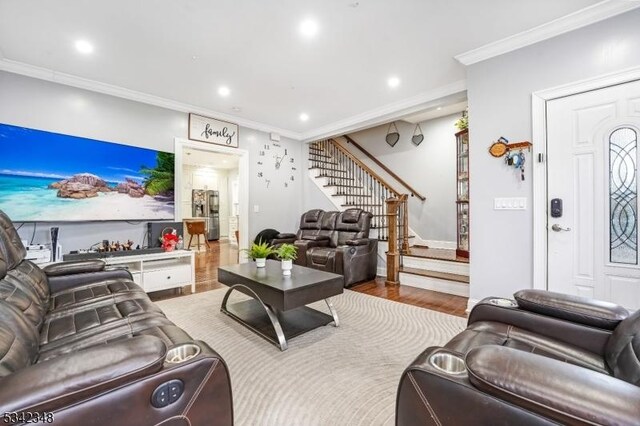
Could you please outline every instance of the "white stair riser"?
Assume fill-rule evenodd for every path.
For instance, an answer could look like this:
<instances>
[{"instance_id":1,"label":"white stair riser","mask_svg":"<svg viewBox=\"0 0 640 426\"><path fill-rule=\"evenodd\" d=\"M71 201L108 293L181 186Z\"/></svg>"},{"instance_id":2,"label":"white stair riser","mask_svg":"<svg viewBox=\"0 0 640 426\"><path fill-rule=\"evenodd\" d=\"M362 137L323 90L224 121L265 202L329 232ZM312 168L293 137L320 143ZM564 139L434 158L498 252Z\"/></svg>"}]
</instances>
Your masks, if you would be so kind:
<instances>
[{"instance_id":1,"label":"white stair riser","mask_svg":"<svg viewBox=\"0 0 640 426\"><path fill-rule=\"evenodd\" d=\"M421 269L439 272L469 276L469 264L465 263L450 261L415 257L409 256L403 256L403 266L405 267Z\"/></svg>"},{"instance_id":2,"label":"white stair riser","mask_svg":"<svg viewBox=\"0 0 640 426\"><path fill-rule=\"evenodd\" d=\"M462 283L435 278L404 273L400 272L399 277L400 284L413 287L445 293L465 297L469 297L469 285L465 283Z\"/></svg>"}]
</instances>

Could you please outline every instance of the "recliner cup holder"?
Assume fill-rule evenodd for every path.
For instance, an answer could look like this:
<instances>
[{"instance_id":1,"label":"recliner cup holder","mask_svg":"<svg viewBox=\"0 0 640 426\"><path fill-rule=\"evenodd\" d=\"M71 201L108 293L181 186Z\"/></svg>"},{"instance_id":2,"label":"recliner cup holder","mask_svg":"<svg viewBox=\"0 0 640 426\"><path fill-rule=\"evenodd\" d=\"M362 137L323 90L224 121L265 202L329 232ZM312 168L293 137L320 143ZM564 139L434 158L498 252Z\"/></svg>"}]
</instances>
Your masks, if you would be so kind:
<instances>
[{"instance_id":1,"label":"recliner cup holder","mask_svg":"<svg viewBox=\"0 0 640 426\"><path fill-rule=\"evenodd\" d=\"M438 370L446 373L455 375L462 374L466 372L466 365L464 360L459 356L451 353L445 352L438 352L431 355L429 359L429 364Z\"/></svg>"},{"instance_id":2,"label":"recliner cup holder","mask_svg":"<svg viewBox=\"0 0 640 426\"><path fill-rule=\"evenodd\" d=\"M505 307L517 307L518 305L516 301L514 300L503 298L493 298L488 300L488 303L498 306Z\"/></svg>"},{"instance_id":3,"label":"recliner cup holder","mask_svg":"<svg viewBox=\"0 0 640 426\"><path fill-rule=\"evenodd\" d=\"M197 344L185 344L174 347L167 351L165 358L166 363L176 364L180 363L185 362L195 357L200 354L201 350Z\"/></svg>"}]
</instances>

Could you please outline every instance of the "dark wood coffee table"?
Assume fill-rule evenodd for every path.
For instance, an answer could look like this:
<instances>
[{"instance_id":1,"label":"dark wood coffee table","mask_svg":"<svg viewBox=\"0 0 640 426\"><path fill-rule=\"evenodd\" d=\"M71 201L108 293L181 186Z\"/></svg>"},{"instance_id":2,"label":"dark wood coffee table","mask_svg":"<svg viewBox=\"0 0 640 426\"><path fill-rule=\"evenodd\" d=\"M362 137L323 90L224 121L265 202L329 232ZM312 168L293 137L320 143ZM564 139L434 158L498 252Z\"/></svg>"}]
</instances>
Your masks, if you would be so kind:
<instances>
[{"instance_id":1,"label":"dark wood coffee table","mask_svg":"<svg viewBox=\"0 0 640 426\"><path fill-rule=\"evenodd\" d=\"M280 262L268 260L265 268L257 268L254 262L218 267L218 281L230 287L224 297L221 307L221 311L277 346L283 351L287 349L287 340L316 328L333 322L335 327L339 327L339 320L330 298L343 293L344 278L340 275L294 265L291 276L283 276ZM227 305L228 298L235 289L253 298L247 300ZM306 306L305 305L325 299L332 316Z\"/></svg>"}]
</instances>

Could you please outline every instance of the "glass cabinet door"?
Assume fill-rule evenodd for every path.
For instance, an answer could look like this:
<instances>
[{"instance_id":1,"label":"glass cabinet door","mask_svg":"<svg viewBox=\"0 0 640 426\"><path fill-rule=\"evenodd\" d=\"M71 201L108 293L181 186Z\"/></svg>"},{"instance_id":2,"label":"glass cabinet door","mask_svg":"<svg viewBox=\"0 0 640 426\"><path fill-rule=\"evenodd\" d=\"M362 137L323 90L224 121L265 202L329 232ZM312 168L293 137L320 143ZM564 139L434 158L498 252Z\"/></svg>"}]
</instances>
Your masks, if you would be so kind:
<instances>
[{"instance_id":1,"label":"glass cabinet door","mask_svg":"<svg viewBox=\"0 0 640 426\"><path fill-rule=\"evenodd\" d=\"M457 213L457 248L456 252L457 256L465 257L469 258L469 195L470 187L469 183L470 179L469 168L469 144L468 131L464 130L456 134L456 150L457 156L456 163Z\"/></svg>"}]
</instances>

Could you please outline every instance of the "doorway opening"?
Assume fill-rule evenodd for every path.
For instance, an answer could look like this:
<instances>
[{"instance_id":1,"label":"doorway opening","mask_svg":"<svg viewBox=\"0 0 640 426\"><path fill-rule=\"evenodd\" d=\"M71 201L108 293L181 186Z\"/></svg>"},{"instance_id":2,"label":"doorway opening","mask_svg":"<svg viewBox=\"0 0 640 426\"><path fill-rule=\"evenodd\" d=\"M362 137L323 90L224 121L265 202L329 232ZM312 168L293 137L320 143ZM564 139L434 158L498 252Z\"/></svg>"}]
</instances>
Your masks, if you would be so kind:
<instances>
[{"instance_id":1,"label":"doorway opening","mask_svg":"<svg viewBox=\"0 0 640 426\"><path fill-rule=\"evenodd\" d=\"M208 268L221 265L237 263L244 260L244 256L239 256L240 251L247 247L248 217L248 152L244 150L180 139L175 139L176 166L175 173L176 178L175 211L176 220L185 222L185 248L189 247L193 250L197 250L196 263L197 275L200 262ZM194 235L189 234L188 229L192 229Z\"/></svg>"}]
</instances>

